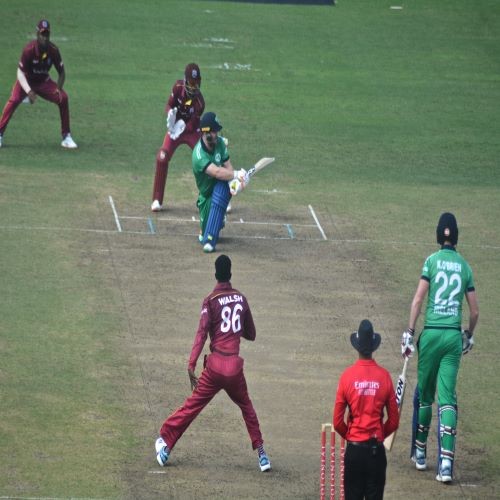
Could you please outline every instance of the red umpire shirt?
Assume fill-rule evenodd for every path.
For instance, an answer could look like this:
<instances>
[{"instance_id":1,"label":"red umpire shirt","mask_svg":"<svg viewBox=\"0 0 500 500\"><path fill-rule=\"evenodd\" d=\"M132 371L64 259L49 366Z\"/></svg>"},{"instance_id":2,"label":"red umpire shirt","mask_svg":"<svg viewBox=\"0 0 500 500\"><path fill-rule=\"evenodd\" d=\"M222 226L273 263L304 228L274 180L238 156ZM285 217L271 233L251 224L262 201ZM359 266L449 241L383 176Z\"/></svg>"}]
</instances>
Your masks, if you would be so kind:
<instances>
[{"instance_id":1,"label":"red umpire shirt","mask_svg":"<svg viewBox=\"0 0 500 500\"><path fill-rule=\"evenodd\" d=\"M397 429L399 421L399 417L394 388L390 374L386 369L380 366L372 359L360 359L344 371L339 381L334 409L334 427L340 435L348 441L361 442L374 438L379 442L383 442L385 438ZM344 420L345 411L348 406L349 413L347 426ZM387 406L388 419L383 425L384 410Z\"/></svg>"}]
</instances>

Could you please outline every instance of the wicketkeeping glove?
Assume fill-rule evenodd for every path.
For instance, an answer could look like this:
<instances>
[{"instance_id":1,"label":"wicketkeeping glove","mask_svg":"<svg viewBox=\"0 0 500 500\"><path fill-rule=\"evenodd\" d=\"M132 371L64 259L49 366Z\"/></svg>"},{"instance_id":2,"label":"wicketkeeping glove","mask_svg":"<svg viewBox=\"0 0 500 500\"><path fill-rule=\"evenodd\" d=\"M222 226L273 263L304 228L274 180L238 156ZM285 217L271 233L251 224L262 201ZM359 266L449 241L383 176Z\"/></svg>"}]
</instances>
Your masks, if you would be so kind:
<instances>
[{"instance_id":1,"label":"wicketkeeping glove","mask_svg":"<svg viewBox=\"0 0 500 500\"><path fill-rule=\"evenodd\" d=\"M403 332L402 337L401 344L401 348L402 356L406 358L410 358L413 356L415 349L413 342L413 337L415 332L413 328L409 328Z\"/></svg>"},{"instance_id":2,"label":"wicketkeeping glove","mask_svg":"<svg viewBox=\"0 0 500 500\"><path fill-rule=\"evenodd\" d=\"M177 108L175 107L170 109L167 115L166 124L169 133L171 133L173 130L176 120Z\"/></svg>"},{"instance_id":3,"label":"wicketkeeping glove","mask_svg":"<svg viewBox=\"0 0 500 500\"><path fill-rule=\"evenodd\" d=\"M179 119L175 124L173 127L172 131L168 132L172 140L176 140L182 133L185 129L186 128L186 124L183 119Z\"/></svg>"},{"instance_id":4,"label":"wicketkeeping glove","mask_svg":"<svg viewBox=\"0 0 500 500\"><path fill-rule=\"evenodd\" d=\"M464 355L471 351L473 347L474 343L473 334L468 330L462 330L462 354Z\"/></svg>"}]
</instances>

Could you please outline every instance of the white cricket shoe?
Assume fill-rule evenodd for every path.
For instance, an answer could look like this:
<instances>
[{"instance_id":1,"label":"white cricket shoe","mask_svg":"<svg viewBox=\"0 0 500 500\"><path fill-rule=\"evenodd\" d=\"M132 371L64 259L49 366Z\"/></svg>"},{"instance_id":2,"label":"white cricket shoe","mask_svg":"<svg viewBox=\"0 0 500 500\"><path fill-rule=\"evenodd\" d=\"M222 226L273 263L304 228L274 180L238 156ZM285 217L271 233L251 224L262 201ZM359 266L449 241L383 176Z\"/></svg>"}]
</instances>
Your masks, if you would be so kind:
<instances>
[{"instance_id":1,"label":"white cricket shoe","mask_svg":"<svg viewBox=\"0 0 500 500\"><path fill-rule=\"evenodd\" d=\"M232 207L231 208L231 203L229 202L226 209L226 213L231 213Z\"/></svg>"},{"instance_id":2,"label":"white cricket shoe","mask_svg":"<svg viewBox=\"0 0 500 500\"><path fill-rule=\"evenodd\" d=\"M426 455L425 451L418 448L415 448L415 453L412 459L415 463L416 469L422 471L427 469L426 459Z\"/></svg>"},{"instance_id":3,"label":"white cricket shoe","mask_svg":"<svg viewBox=\"0 0 500 500\"><path fill-rule=\"evenodd\" d=\"M271 470L271 464L269 459L265 453L259 456L259 464L261 472L263 472Z\"/></svg>"},{"instance_id":4,"label":"white cricket shoe","mask_svg":"<svg viewBox=\"0 0 500 500\"><path fill-rule=\"evenodd\" d=\"M160 204L158 200L154 200L151 206L151 211L154 212L159 212L163 210L163 208L161 204Z\"/></svg>"},{"instance_id":5,"label":"white cricket shoe","mask_svg":"<svg viewBox=\"0 0 500 500\"><path fill-rule=\"evenodd\" d=\"M436 475L436 480L444 483L448 483L452 481L452 464L450 459L442 459L440 467L437 476Z\"/></svg>"},{"instance_id":6,"label":"white cricket shoe","mask_svg":"<svg viewBox=\"0 0 500 500\"><path fill-rule=\"evenodd\" d=\"M155 447L156 453L159 453L162 448L166 446L166 442L164 441L162 437L158 437L155 443Z\"/></svg>"},{"instance_id":7,"label":"white cricket shoe","mask_svg":"<svg viewBox=\"0 0 500 500\"><path fill-rule=\"evenodd\" d=\"M203 251L206 253L211 253L215 251L215 249L210 243L206 243L203 247Z\"/></svg>"},{"instance_id":8,"label":"white cricket shoe","mask_svg":"<svg viewBox=\"0 0 500 500\"><path fill-rule=\"evenodd\" d=\"M169 457L170 451L164 440L160 437L156 440L155 445L156 455L157 461L160 466L165 466L167 462Z\"/></svg>"},{"instance_id":9,"label":"white cricket shoe","mask_svg":"<svg viewBox=\"0 0 500 500\"><path fill-rule=\"evenodd\" d=\"M70 149L74 149L78 148L77 144L75 143L70 134L67 134L64 138L62 142L61 141L61 146L64 148Z\"/></svg>"}]
</instances>

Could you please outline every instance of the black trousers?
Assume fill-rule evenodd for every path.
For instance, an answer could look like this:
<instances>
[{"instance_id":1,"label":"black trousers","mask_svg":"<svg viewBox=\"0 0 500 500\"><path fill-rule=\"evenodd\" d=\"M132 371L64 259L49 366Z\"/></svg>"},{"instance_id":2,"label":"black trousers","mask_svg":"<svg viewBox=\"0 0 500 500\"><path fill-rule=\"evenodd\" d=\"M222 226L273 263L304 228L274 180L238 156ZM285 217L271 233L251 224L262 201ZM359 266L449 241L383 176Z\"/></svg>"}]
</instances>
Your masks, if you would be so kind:
<instances>
[{"instance_id":1,"label":"black trousers","mask_svg":"<svg viewBox=\"0 0 500 500\"><path fill-rule=\"evenodd\" d=\"M383 499L386 476L387 459L384 446L380 443L376 448L366 445L358 446L348 443L346 447L345 458L345 473L344 471L345 497L346 500L379 500Z\"/></svg>"}]
</instances>

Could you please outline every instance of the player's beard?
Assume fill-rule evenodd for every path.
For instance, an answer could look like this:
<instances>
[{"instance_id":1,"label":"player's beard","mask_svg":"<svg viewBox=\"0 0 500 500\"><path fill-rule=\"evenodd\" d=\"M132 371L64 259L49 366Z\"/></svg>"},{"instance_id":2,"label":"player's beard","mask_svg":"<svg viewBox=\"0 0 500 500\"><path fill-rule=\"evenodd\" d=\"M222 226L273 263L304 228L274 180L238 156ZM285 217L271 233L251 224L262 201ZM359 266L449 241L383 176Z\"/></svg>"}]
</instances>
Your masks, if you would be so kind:
<instances>
[{"instance_id":1,"label":"player's beard","mask_svg":"<svg viewBox=\"0 0 500 500\"><path fill-rule=\"evenodd\" d=\"M212 134L208 133L210 134L206 134L205 138L208 148L212 151L214 148L217 142L217 136L212 136Z\"/></svg>"}]
</instances>

